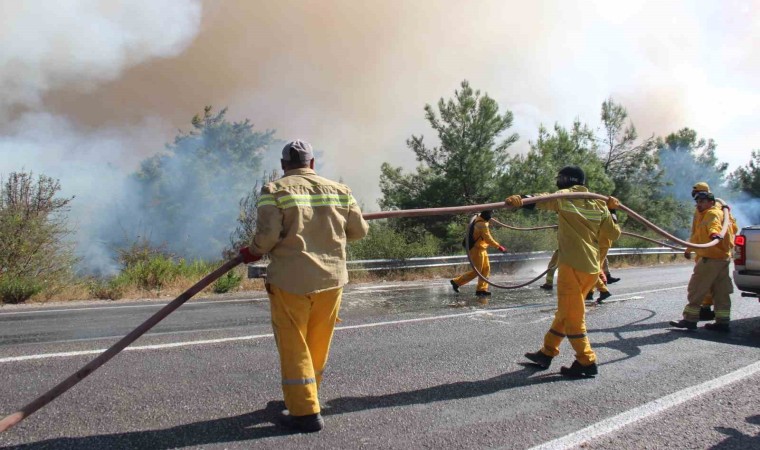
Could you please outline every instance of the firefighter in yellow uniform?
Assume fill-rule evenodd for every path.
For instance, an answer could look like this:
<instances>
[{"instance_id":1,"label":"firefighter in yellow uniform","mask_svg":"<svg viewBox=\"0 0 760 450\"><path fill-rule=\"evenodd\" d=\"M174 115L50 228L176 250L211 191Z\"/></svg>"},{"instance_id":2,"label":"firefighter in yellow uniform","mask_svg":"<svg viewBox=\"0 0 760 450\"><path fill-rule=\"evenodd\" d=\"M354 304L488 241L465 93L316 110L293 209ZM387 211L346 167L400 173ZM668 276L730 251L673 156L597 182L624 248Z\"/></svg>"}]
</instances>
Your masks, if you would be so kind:
<instances>
[{"instance_id":1,"label":"firefighter in yellow uniform","mask_svg":"<svg viewBox=\"0 0 760 450\"><path fill-rule=\"evenodd\" d=\"M469 254L473 263L485 277L489 277L490 273L490 263L487 251L489 246L495 247L501 252L505 252L506 248L499 244L491 235L489 229L489 222L492 217L492 211L488 210L480 213L475 219L468 229L470 244ZM492 294L488 290L488 284L485 279L478 276L474 269L450 280L453 290L458 293L460 287L477 277L478 279L476 290L476 295L480 297L490 296Z\"/></svg>"},{"instance_id":2,"label":"firefighter in yellow uniform","mask_svg":"<svg viewBox=\"0 0 760 450\"><path fill-rule=\"evenodd\" d=\"M245 262L253 262L268 253L271 259L268 267L266 287L270 302L273 330L280 358L283 395L289 414L282 418L283 425L301 432L313 432L321 430L324 425L320 412L318 389L326 363L341 300L342 288L348 281L346 262L346 242L363 238L368 233L368 226L349 188L344 185L319 176L314 172L314 158L311 145L298 139L283 147L281 164L285 176L263 186L257 206L257 224L252 243L240 250Z\"/></svg>"},{"instance_id":3,"label":"firefighter in yellow uniform","mask_svg":"<svg viewBox=\"0 0 760 450\"><path fill-rule=\"evenodd\" d=\"M725 236L720 236L725 213L730 213L718 206L712 193L702 191L696 193L694 197L697 209L697 215L689 242L700 244L708 243L714 240L719 240L719 244L706 248L687 248L686 252L695 252L698 256L687 289L687 305L684 309L682 320L669 322L671 326L691 330L696 329L700 314L700 306L706 294L712 292L715 311L715 323L706 323L705 328L709 330L728 332L730 328L730 314L731 302L730 295L733 291L733 285L729 273L729 268L734 237L738 229L735 223L730 223Z\"/></svg>"},{"instance_id":4,"label":"firefighter in yellow uniform","mask_svg":"<svg viewBox=\"0 0 760 450\"><path fill-rule=\"evenodd\" d=\"M573 378L598 375L595 355L586 334L584 297L596 282L601 271L599 241L605 239L616 240L621 232L614 224L607 207L599 201L590 199L556 199L537 203L536 208L558 212L559 263L557 287L558 295L558 308L549 332L545 336L542 348L538 352L524 354L527 358L545 370L549 367L553 358L558 355L561 341L567 336L575 352L575 360L570 367L561 367L560 374ZM560 193L586 192L584 171L576 166L566 166L559 171L556 181ZM522 196L514 194L505 200L508 207L521 207L523 203ZM609 208L613 209L620 204L611 196Z\"/></svg>"},{"instance_id":5,"label":"firefighter in yellow uniform","mask_svg":"<svg viewBox=\"0 0 760 450\"><path fill-rule=\"evenodd\" d=\"M701 304L699 315L699 321L707 321L715 319L715 312L711 309L713 305L713 299L712 292L708 290ZM705 182L698 182L693 187L691 193L692 198L694 199L697 193L702 192L710 193L710 186ZM692 224L691 233L694 234L700 213L695 207ZM723 200L716 198L715 201L717 207L722 209L725 204ZM735 219L729 212L733 228L737 227ZM691 251L687 250L684 255L687 259L691 259ZM699 255L695 259L695 263L699 263ZM729 243L733 246L733 240Z\"/></svg>"}]
</instances>

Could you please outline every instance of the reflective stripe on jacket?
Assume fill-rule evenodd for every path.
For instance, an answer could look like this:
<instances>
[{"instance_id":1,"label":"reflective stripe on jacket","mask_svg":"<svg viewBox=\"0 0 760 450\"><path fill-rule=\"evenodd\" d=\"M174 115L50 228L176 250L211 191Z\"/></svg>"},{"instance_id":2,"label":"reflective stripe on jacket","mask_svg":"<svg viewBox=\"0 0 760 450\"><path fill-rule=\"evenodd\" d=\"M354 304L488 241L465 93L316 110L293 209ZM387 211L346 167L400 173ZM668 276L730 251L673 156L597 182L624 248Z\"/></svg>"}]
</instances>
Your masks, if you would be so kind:
<instances>
[{"instance_id":1,"label":"reflective stripe on jacket","mask_svg":"<svg viewBox=\"0 0 760 450\"><path fill-rule=\"evenodd\" d=\"M618 239L621 233L620 228L614 222L603 201L591 199L555 199L535 204L538 209L554 211L558 213L558 228L559 262L582 272L594 274L600 272L600 257L599 242L607 243ZM555 193L589 192L587 187L577 185L567 189L560 190Z\"/></svg>"},{"instance_id":2,"label":"reflective stripe on jacket","mask_svg":"<svg viewBox=\"0 0 760 450\"><path fill-rule=\"evenodd\" d=\"M312 169L302 168L287 171L283 177L262 187L261 194L257 206L257 227L251 248L254 253L270 255L271 260L267 272L267 282L274 284L286 291L296 294L304 294L343 286L349 281L346 266L346 243L363 238L368 232L368 224L362 217L361 211L347 186L319 176Z\"/></svg>"}]
</instances>

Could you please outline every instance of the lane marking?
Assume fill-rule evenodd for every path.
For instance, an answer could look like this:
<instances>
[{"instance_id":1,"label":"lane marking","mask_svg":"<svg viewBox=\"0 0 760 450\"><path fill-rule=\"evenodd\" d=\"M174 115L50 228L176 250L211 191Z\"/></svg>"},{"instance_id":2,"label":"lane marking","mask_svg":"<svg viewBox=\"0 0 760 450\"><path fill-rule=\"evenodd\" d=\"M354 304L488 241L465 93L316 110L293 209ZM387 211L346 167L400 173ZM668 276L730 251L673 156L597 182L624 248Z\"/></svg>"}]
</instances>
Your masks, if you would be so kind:
<instances>
[{"instance_id":1,"label":"lane marking","mask_svg":"<svg viewBox=\"0 0 760 450\"><path fill-rule=\"evenodd\" d=\"M122 351L160 350L159 349L184 347L250 340L273 337L273 334L252 335L226 338L211 339L139 346L131 346L127 347ZM487 312L482 310L465 313L400 320L395 321L377 322L347 326L335 327L336 331L376 327L390 325L437 320L443 320L451 318L470 316L485 313ZM104 349L87 350L67 352L28 355L0 358L0 363L5 363L34 360L96 354L100 354L108 349Z\"/></svg>"},{"instance_id":2,"label":"lane marking","mask_svg":"<svg viewBox=\"0 0 760 450\"><path fill-rule=\"evenodd\" d=\"M428 321L491 314L518 309L535 308L543 308L552 305L544 303L545 304L531 304L484 310L479 310L463 313L398 320L336 327L335 331L384 326ZM212 344L236 341L252 340L274 336L270 334L263 334L261 335L251 335L236 337L189 341L140 346L130 346L123 350L127 351L156 350L160 349ZM85 350L69 352L49 353L0 358L0 364L5 363L33 360L96 354L101 353L108 349ZM680 287L666 288L641 292L648 293L678 289L682 289L687 286L678 286ZM240 300L227 300L231 302Z\"/></svg>"},{"instance_id":3,"label":"lane marking","mask_svg":"<svg viewBox=\"0 0 760 450\"><path fill-rule=\"evenodd\" d=\"M710 392L754 375L760 371L760 362L756 362L738 370L694 386L689 387L596 423L592 425L562 437L531 448L530 450L552 450L567 449L579 446L592 440L616 431L626 426L650 417L700 396Z\"/></svg>"}]
</instances>

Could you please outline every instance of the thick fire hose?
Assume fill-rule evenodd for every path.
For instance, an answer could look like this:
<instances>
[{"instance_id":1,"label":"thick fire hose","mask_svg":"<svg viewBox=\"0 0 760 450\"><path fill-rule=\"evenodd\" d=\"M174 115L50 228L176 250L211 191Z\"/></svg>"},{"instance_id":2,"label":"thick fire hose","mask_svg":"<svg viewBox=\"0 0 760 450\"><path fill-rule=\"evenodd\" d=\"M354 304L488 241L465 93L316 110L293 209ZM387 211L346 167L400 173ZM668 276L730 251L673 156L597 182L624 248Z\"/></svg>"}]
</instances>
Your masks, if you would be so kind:
<instances>
[{"instance_id":1,"label":"thick fire hose","mask_svg":"<svg viewBox=\"0 0 760 450\"><path fill-rule=\"evenodd\" d=\"M228 261L181 294L136 328L93 360L50 390L40 396L17 411L0 420L0 432L4 432L49 403L81 381L108 361L199 292L242 262L242 256L238 256ZM413 217L469 213L492 209L504 209L508 206L503 202L456 207L387 211L364 214L365 220L371 220L395 217ZM677 239L623 205L619 208L625 210L633 217L658 233L683 245L696 248L705 248L717 244L717 240L709 244L694 244ZM593 198L605 201L608 197L592 193L571 193L567 194L554 194L523 199L523 204L527 205L557 198ZM724 220L721 238L725 235L729 222L727 213Z\"/></svg>"},{"instance_id":2,"label":"thick fire hose","mask_svg":"<svg viewBox=\"0 0 760 450\"><path fill-rule=\"evenodd\" d=\"M387 211L365 214L364 218L368 220L386 218L414 217L478 212L488 210L510 208L505 202L493 203L458 207ZM621 203L619 209L625 211L633 218L657 233L669 239L686 247L697 248L708 248L718 244L719 240L713 240L709 243L703 244L692 243L678 238L665 231ZM585 199L589 198L607 201L610 197L594 193L556 193L542 196L523 198L523 206L561 198L580 198ZM516 285L503 285L492 281L483 275L473 262L468 251L467 258L472 268L480 278L490 285L504 289L516 289L531 284L539 279L547 273L549 269L528 282ZM724 238L730 223L729 213L724 215L720 238ZM544 226L524 229L528 230L552 228L555 226ZM662 243L663 245L680 250L686 249ZM465 238L468 249L469 247L469 232ZM643 236L635 235L646 240L652 240ZM729 209L724 204L723 209Z\"/></svg>"},{"instance_id":3,"label":"thick fire hose","mask_svg":"<svg viewBox=\"0 0 760 450\"><path fill-rule=\"evenodd\" d=\"M242 256L237 256L224 264L195 284L165 306L127 335L109 348L93 360L53 388L19 410L0 420L0 432L7 430L49 403L85 378L112 358L196 294L242 262Z\"/></svg>"},{"instance_id":4,"label":"thick fire hose","mask_svg":"<svg viewBox=\"0 0 760 450\"><path fill-rule=\"evenodd\" d=\"M504 228L520 231L531 231L547 229L554 229L558 228L558 225L549 225L533 227L524 227L526 228L512 226L502 223L495 219L491 219L490 222ZM656 240L639 234L623 231L621 234L654 243L671 248L676 250L685 251L686 248L676 246L666 242Z\"/></svg>"}]
</instances>

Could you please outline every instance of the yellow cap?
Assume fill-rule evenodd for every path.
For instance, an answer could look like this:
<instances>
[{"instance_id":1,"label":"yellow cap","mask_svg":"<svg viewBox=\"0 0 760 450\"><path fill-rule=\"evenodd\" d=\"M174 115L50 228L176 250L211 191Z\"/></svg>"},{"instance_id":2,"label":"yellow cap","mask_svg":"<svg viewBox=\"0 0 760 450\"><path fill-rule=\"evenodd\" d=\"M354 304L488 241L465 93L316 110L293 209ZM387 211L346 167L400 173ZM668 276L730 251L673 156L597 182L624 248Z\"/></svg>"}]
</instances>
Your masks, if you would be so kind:
<instances>
[{"instance_id":1,"label":"yellow cap","mask_svg":"<svg viewBox=\"0 0 760 450\"><path fill-rule=\"evenodd\" d=\"M702 192L710 192L710 190L709 185L705 182L699 182L694 185L692 189L693 191Z\"/></svg>"}]
</instances>

